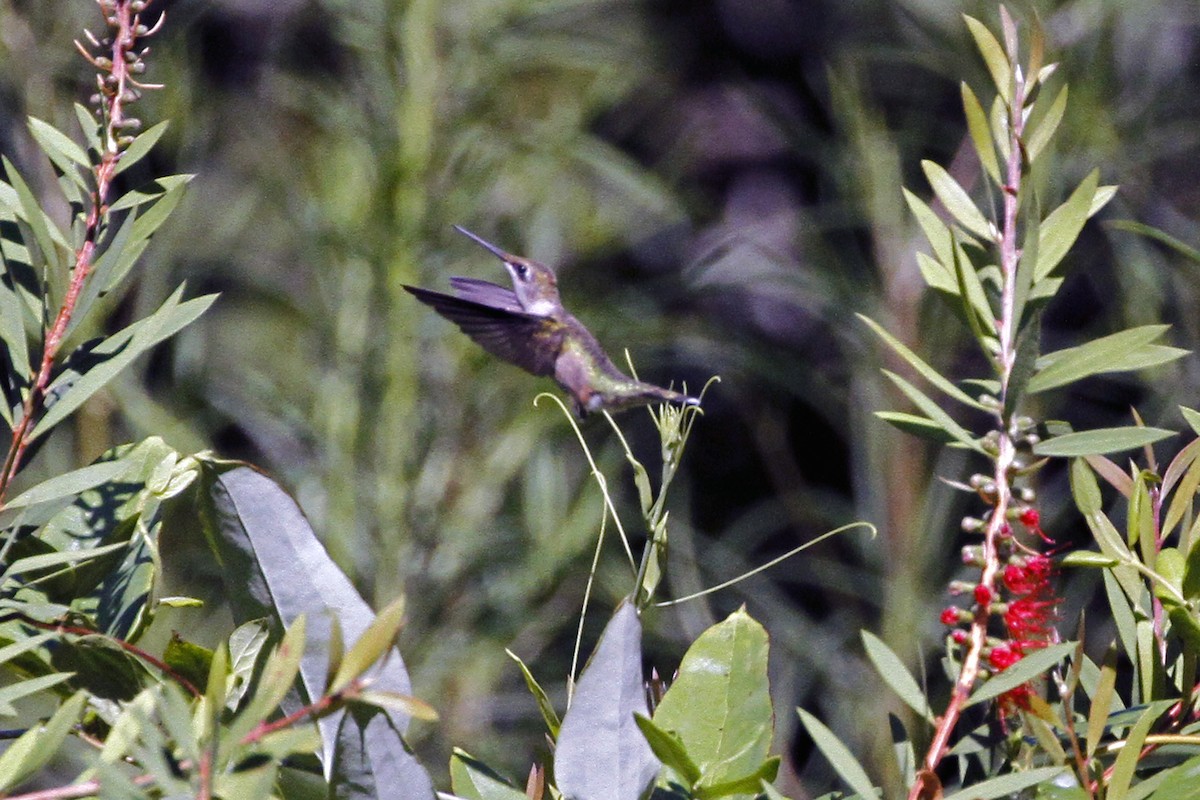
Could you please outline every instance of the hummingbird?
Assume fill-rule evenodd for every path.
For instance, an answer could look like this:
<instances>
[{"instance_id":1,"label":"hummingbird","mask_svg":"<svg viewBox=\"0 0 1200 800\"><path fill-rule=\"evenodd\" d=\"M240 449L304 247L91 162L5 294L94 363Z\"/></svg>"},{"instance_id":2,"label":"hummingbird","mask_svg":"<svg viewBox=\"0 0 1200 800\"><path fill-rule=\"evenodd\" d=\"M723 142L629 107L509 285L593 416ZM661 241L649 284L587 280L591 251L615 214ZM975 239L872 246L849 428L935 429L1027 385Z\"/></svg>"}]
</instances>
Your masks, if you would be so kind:
<instances>
[{"instance_id":1,"label":"hummingbird","mask_svg":"<svg viewBox=\"0 0 1200 800\"><path fill-rule=\"evenodd\" d=\"M537 376L552 376L571 397L578 417L601 410L616 411L648 404L669 402L698 407L700 399L631 378L618 370L593 334L562 306L555 273L550 267L530 259L510 254L457 224L454 228L500 259L512 278L513 290L485 280L455 276L450 278L453 295L405 285L405 290L455 324L486 351Z\"/></svg>"}]
</instances>

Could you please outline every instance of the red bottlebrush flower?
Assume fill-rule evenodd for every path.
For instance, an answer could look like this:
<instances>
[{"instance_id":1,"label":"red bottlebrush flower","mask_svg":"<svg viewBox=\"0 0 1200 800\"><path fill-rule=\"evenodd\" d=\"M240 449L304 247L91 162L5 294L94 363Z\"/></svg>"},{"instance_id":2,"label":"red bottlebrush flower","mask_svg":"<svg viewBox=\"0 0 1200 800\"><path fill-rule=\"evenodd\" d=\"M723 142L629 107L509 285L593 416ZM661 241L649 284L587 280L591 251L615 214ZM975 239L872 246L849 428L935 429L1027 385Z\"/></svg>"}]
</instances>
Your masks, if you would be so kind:
<instances>
[{"instance_id":1,"label":"red bottlebrush flower","mask_svg":"<svg viewBox=\"0 0 1200 800\"><path fill-rule=\"evenodd\" d=\"M954 643L961 646L967 643L969 637L967 631L960 628L954 629L951 634L951 638Z\"/></svg>"},{"instance_id":2,"label":"red bottlebrush flower","mask_svg":"<svg viewBox=\"0 0 1200 800\"><path fill-rule=\"evenodd\" d=\"M956 625L959 620L959 609L952 606L944 609L940 616L940 621L945 625L949 626Z\"/></svg>"},{"instance_id":3,"label":"red bottlebrush flower","mask_svg":"<svg viewBox=\"0 0 1200 800\"><path fill-rule=\"evenodd\" d=\"M983 607L989 606L993 597L992 591L986 586L981 584L975 587L974 592L974 598L977 604Z\"/></svg>"},{"instance_id":4,"label":"red bottlebrush flower","mask_svg":"<svg viewBox=\"0 0 1200 800\"><path fill-rule=\"evenodd\" d=\"M1040 513L1034 508L1030 507L1022 511L1020 515L1020 521L1027 527L1031 529L1035 529L1039 527L1040 523Z\"/></svg>"},{"instance_id":5,"label":"red bottlebrush flower","mask_svg":"<svg viewBox=\"0 0 1200 800\"><path fill-rule=\"evenodd\" d=\"M998 645L992 649L988 657L989 662L997 671L1001 671L1021 660L1022 654L1015 649L1005 645Z\"/></svg>"},{"instance_id":6,"label":"red bottlebrush flower","mask_svg":"<svg viewBox=\"0 0 1200 800\"><path fill-rule=\"evenodd\" d=\"M1005 586L1013 593L1017 595L1027 595L1039 592L1046 586L1052 570L1052 564L1049 558L1039 553L1008 564L1004 569L1003 578Z\"/></svg>"}]
</instances>

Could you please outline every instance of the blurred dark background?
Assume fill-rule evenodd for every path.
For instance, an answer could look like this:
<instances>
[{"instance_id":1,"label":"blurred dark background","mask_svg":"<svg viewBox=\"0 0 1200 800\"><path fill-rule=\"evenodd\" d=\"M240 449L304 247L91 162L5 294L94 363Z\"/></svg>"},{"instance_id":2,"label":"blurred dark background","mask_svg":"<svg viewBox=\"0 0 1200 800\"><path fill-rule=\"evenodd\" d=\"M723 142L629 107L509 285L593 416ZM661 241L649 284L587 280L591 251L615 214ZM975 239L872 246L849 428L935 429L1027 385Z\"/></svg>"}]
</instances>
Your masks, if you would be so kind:
<instances>
[{"instance_id":1,"label":"blurred dark background","mask_svg":"<svg viewBox=\"0 0 1200 800\"><path fill-rule=\"evenodd\" d=\"M333 554L375 606L406 592L411 619L401 642L419 693L442 712L442 723L413 728L413 743L432 771L442 775L453 744L520 778L544 747L536 708L503 648L512 648L560 700L602 503L569 425L535 394L554 388L488 356L400 289L404 283L444 288L451 273L503 281L499 264L450 228L459 222L507 248L558 266L564 300L619 360L627 347L643 378L696 388L718 374L671 499L671 591L678 595L730 578L834 526L867 519L881 535L843 535L733 589L649 617L648 662L669 676L691 637L743 603L770 630L779 751L785 755L786 792L798 799L832 789L830 771L797 731L795 705L817 712L868 762L891 758L884 711L900 712L862 656L859 629L874 630L942 692L938 613L959 563L959 517L978 510L932 476L962 479L979 463L893 432L871 412L903 405L879 379L885 354L853 312L867 313L954 377L982 376L967 333L921 283L913 254L924 246L901 201L902 185L928 196L919 161L934 158L971 183L958 83L992 94L960 15L969 12L996 27L996 4L939 0L209 0L156 0L169 18L149 57L147 79L166 84L137 105L147 125L168 118L172 126L154 156L127 174L129 186L169 172L197 173L185 202L145 255L133 285L110 309L112 325L152 309L183 279L190 295L220 290L218 306L89 406L32 467L50 473L92 458L112 444L159 433L182 450L212 449L262 465L294 491ZM1046 350L1139 323L1172 322L1171 344L1195 348L1200 332L1198 265L1104 221L1134 218L1196 245L1200 19L1191 0L1082 0L1015 5L1017 16L1040 15L1071 99L1041 194L1047 209L1095 167L1122 191L1068 257L1071 276L1046 316ZM31 114L75 132L71 101L86 101L91 76L70 41L103 24L93 3L0 0L0 147L50 195L54 176L36 160L23 120ZM1175 403L1197 405L1195 360L1150 373L1094 380L1047 397L1035 413L1085 426L1126 423L1131 404L1152 424L1182 428ZM636 497L611 429L597 420L583 426L636 536ZM601 565L589 635L633 582L612 540ZM1060 473L1043 477L1043 519L1061 542L1079 534ZM657 439L644 412L619 417L637 452L657 475ZM1068 575L1065 629L1094 586L1088 576Z\"/></svg>"}]
</instances>

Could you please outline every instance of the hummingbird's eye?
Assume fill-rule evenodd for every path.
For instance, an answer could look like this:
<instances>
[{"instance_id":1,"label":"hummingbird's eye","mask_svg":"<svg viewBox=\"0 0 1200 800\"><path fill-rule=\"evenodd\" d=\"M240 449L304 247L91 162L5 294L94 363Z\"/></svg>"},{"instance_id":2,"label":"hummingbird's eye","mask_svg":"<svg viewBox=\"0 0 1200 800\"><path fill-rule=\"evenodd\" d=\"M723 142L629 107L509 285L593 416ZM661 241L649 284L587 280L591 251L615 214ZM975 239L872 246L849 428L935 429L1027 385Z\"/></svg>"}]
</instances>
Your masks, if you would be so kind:
<instances>
[{"instance_id":1,"label":"hummingbird's eye","mask_svg":"<svg viewBox=\"0 0 1200 800\"><path fill-rule=\"evenodd\" d=\"M527 280L529 273L529 268L524 264L518 262L515 266L515 270L518 277L522 280Z\"/></svg>"}]
</instances>

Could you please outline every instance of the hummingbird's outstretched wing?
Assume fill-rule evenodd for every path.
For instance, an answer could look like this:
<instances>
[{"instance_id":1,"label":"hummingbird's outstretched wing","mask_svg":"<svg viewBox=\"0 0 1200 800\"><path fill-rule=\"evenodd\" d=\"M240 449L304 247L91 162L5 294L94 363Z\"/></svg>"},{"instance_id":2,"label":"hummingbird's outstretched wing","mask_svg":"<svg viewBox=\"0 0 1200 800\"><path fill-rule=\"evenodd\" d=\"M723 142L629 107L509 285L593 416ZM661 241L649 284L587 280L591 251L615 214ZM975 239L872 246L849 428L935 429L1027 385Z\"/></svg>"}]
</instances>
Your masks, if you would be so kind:
<instances>
[{"instance_id":1,"label":"hummingbird's outstretched wing","mask_svg":"<svg viewBox=\"0 0 1200 800\"><path fill-rule=\"evenodd\" d=\"M539 376L549 376L555 374L555 363L561 348L566 326L552 318L532 315L519 310L512 310L465 298L405 285L405 290L455 324L474 341L490 353Z\"/></svg>"},{"instance_id":2,"label":"hummingbird's outstretched wing","mask_svg":"<svg viewBox=\"0 0 1200 800\"><path fill-rule=\"evenodd\" d=\"M459 298L517 313L523 313L523 309L515 292L508 288L485 280L458 276L452 276L449 281Z\"/></svg>"}]
</instances>

